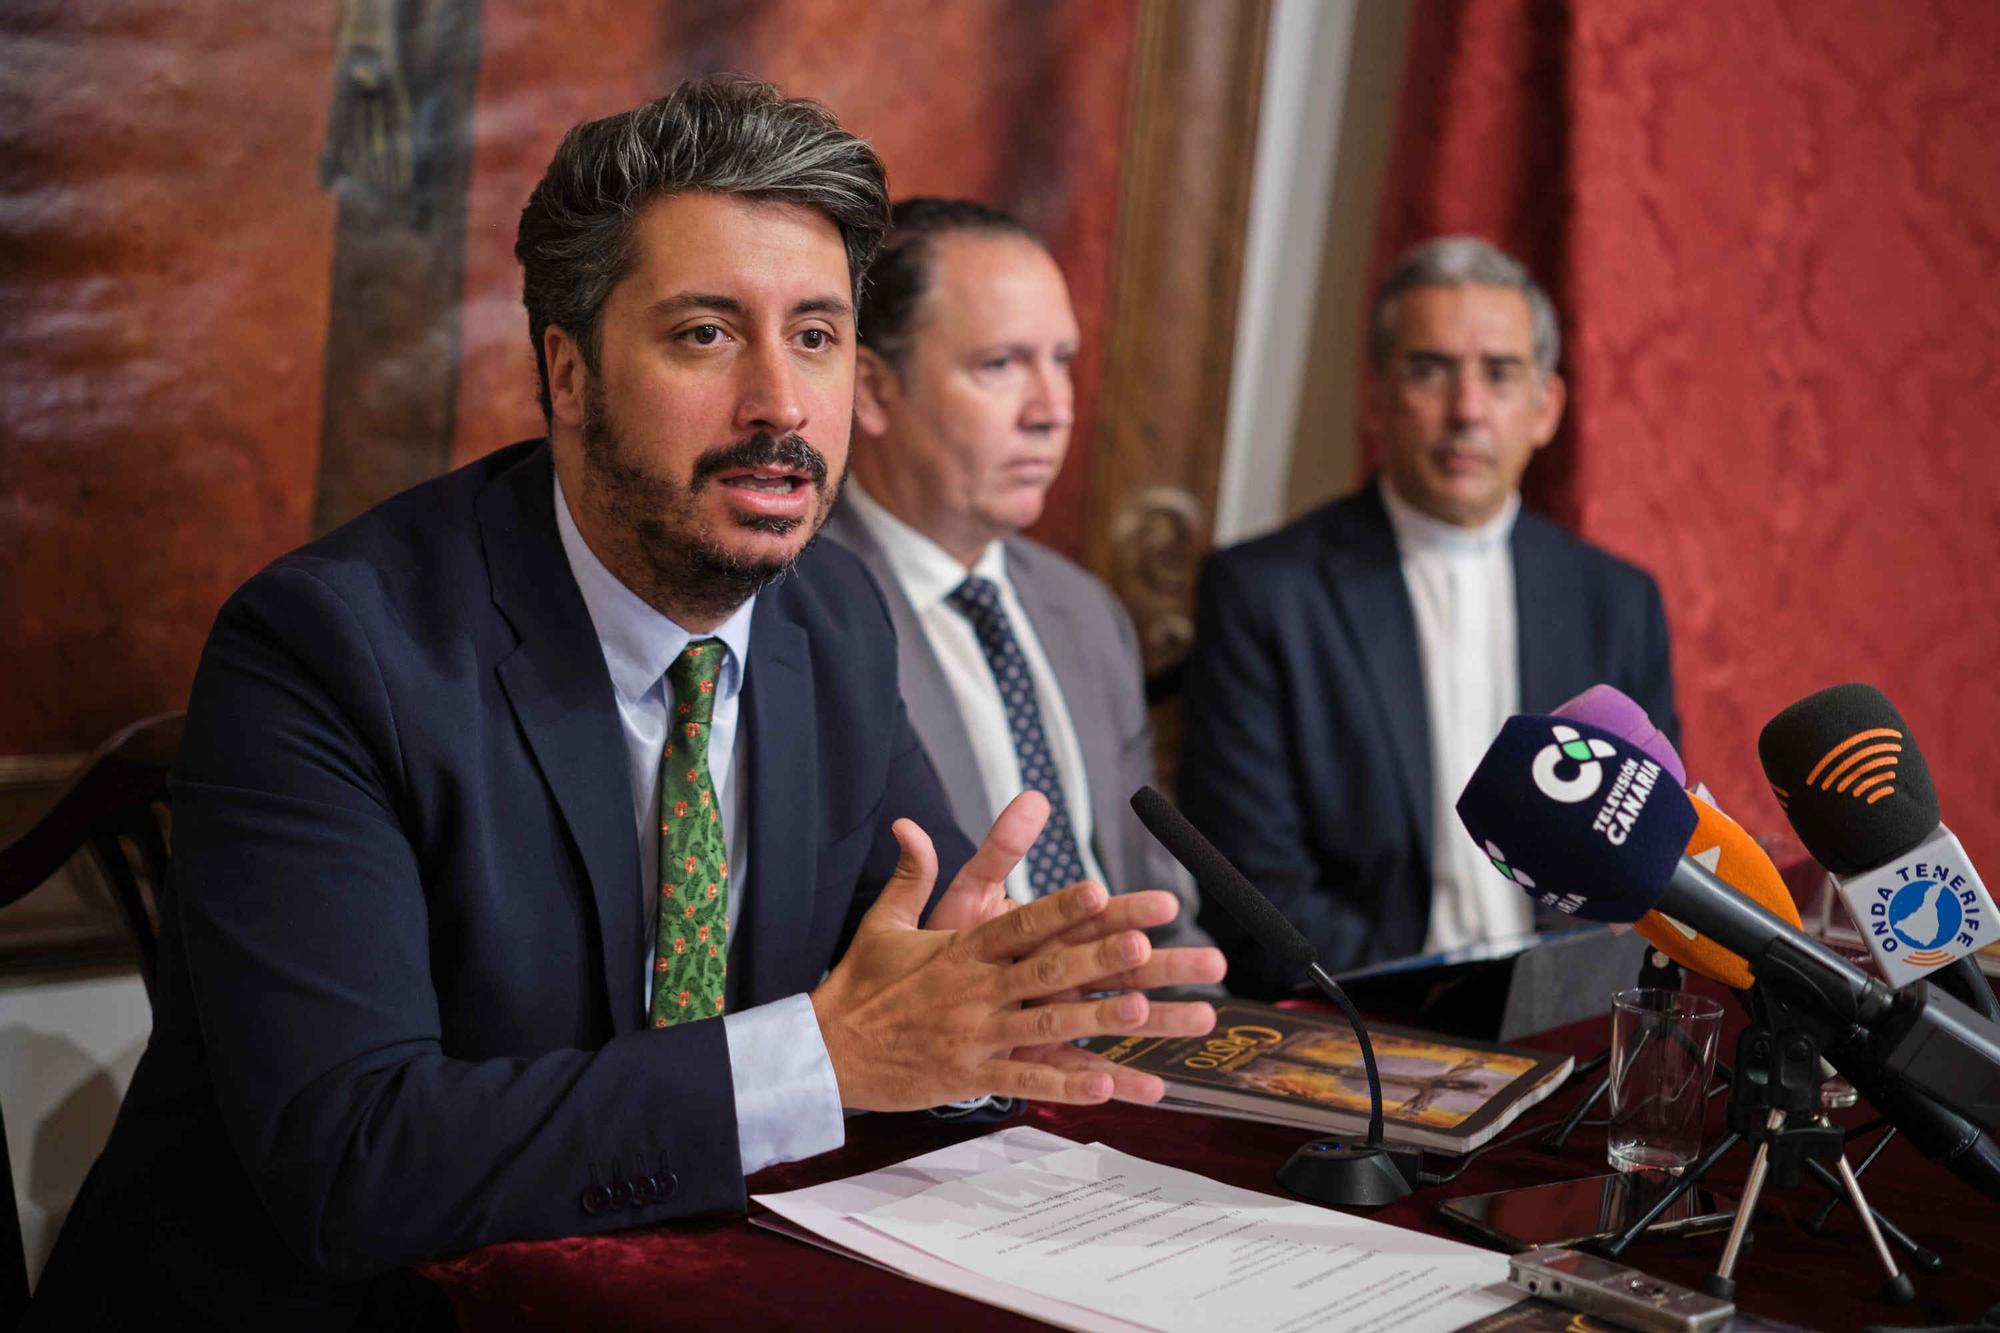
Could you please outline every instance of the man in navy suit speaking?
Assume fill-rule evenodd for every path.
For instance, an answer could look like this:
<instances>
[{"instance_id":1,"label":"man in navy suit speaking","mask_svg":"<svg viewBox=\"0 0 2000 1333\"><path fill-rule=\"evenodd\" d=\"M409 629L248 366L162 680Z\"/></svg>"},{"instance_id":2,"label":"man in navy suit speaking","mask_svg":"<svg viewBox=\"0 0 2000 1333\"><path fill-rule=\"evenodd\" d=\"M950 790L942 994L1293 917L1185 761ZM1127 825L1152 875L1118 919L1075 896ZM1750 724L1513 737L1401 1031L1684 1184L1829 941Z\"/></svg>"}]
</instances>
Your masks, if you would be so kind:
<instances>
[{"instance_id":1,"label":"man in navy suit speaking","mask_svg":"<svg viewBox=\"0 0 2000 1333\"><path fill-rule=\"evenodd\" d=\"M1173 897L1076 884L1010 911L1002 885L1047 816L1039 793L1016 799L975 852L958 832L898 697L895 637L881 595L854 557L811 541L838 493L852 425L856 301L889 213L881 163L823 109L750 82L720 78L569 132L523 214L517 244L549 438L517 444L392 500L255 576L221 611L200 666L173 786L175 870L163 903L157 1024L117 1126L53 1256L32 1316L49 1327L383 1327L423 1325L441 1313L410 1263L496 1241L592 1232L744 1207L746 1174L840 1145L844 1108L902 1110L995 1093L1077 1102L1157 1098L1163 1089L1068 1044L1088 1034L1207 1031L1208 1005L1149 1003L1142 989L1218 979L1215 950L1153 950L1145 933L1177 910Z\"/></svg>"},{"instance_id":2,"label":"man in navy suit speaking","mask_svg":"<svg viewBox=\"0 0 2000 1333\"><path fill-rule=\"evenodd\" d=\"M1517 261L1477 238L1448 237L1416 247L1395 265L1376 297L1369 333L1368 423L1383 448L1380 477L1272 535L1218 553L1204 567L1186 685L1180 790L1185 811L1307 934L1330 969L1523 933L1533 928L1531 900L1495 871L1459 827L1452 804L1503 721L1516 711L1547 712L1594 683L1612 683L1642 705L1668 737L1677 739L1666 620L1652 577L1520 507L1519 482L1532 457L1554 435L1565 403L1556 315L1548 296ZM1204 912L1202 920L1230 956L1233 989L1273 993L1289 979L1232 921Z\"/></svg>"}]
</instances>

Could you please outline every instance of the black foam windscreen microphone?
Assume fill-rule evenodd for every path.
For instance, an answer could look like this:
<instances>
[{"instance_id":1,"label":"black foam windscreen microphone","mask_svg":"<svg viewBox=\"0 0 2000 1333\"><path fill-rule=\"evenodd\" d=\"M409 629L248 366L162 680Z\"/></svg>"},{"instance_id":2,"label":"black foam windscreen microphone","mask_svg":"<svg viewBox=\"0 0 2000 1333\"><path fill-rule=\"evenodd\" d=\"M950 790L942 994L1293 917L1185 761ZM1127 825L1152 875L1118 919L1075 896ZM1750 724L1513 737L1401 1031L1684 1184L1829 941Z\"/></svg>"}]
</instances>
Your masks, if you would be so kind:
<instances>
[{"instance_id":1,"label":"black foam windscreen microphone","mask_svg":"<svg viewBox=\"0 0 2000 1333\"><path fill-rule=\"evenodd\" d=\"M1221 905L1260 946L1295 970L1303 970L1338 1005L1355 1032L1371 1097L1367 1139L1359 1146L1325 1138L1303 1146L1278 1172L1279 1181L1294 1192L1320 1202L1346 1206L1377 1207L1407 1196L1419 1177L1417 1156L1394 1153L1383 1147L1383 1105L1378 1067L1366 1026L1348 996L1318 962L1311 942L1157 790L1144 786L1132 795L1130 805L1148 831L1194 878L1200 893Z\"/></svg>"},{"instance_id":2,"label":"black foam windscreen microphone","mask_svg":"<svg viewBox=\"0 0 2000 1333\"><path fill-rule=\"evenodd\" d=\"M1871 685L1853 683L1818 691L1785 709L1768 723L1759 737L1759 758L1785 812L1808 851L1828 870L1884 976L1897 987L1931 975L1967 996L1990 1018L2000 1018L1989 987L1969 957L2000 935L2000 913L1957 838L1940 821L1939 803L1925 760L1902 717L1886 697Z\"/></svg>"},{"instance_id":3,"label":"black foam windscreen microphone","mask_svg":"<svg viewBox=\"0 0 2000 1333\"><path fill-rule=\"evenodd\" d=\"M1499 871L1548 907L1589 920L1634 923L1657 905L1682 858L1698 818L1689 800L1655 759L1622 737L1581 720L1518 714L1505 722L1456 803L1460 821Z\"/></svg>"},{"instance_id":4,"label":"black foam windscreen microphone","mask_svg":"<svg viewBox=\"0 0 2000 1333\"><path fill-rule=\"evenodd\" d=\"M1763 770L1797 835L1816 861L1835 875L1852 876L1892 861L1927 838L1941 822L1939 804L1928 768L1895 706L1876 688L1861 682L1827 688L1796 702L1771 718L1758 737L1758 751Z\"/></svg>"},{"instance_id":5,"label":"black foam windscreen microphone","mask_svg":"<svg viewBox=\"0 0 2000 1333\"><path fill-rule=\"evenodd\" d=\"M1296 927L1166 799L1153 787L1143 787L1131 797L1132 809L1151 834L1193 877L1201 893L1222 906L1263 948L1293 969L1302 969L1314 961L1315 949Z\"/></svg>"}]
</instances>

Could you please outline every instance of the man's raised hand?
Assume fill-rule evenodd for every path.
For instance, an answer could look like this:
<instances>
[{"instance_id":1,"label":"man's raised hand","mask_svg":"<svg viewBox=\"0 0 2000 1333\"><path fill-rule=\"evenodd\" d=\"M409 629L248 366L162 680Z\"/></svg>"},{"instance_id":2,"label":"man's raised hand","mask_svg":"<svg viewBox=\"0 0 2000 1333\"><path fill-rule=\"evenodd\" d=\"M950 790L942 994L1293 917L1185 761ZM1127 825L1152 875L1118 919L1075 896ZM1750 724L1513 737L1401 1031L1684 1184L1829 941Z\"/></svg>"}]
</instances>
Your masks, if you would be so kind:
<instances>
[{"instance_id":1,"label":"man's raised hand","mask_svg":"<svg viewBox=\"0 0 2000 1333\"><path fill-rule=\"evenodd\" d=\"M990 1093L1076 1103L1102 1102L1116 1095L1155 1100L1158 1081L1123 1077L1107 1063L1067 1045L1075 1039L1110 1034L1200 1035L1213 1027L1214 1013L1207 1004L1156 1005L1134 992L1083 999L1090 992L1161 983L1150 943L1140 928L1108 925L1103 919L1113 902L1099 884L1081 883L1008 911L997 888L1039 832L1047 806L1039 795L1012 803L934 912L931 930L917 925L935 880L936 858L929 836L907 819L893 826L902 852L896 872L860 924L849 950L810 996L845 1105L859 1109L911 1110ZM1113 920L1139 920L1158 913L1157 905L1120 907ZM1163 955L1211 952L1168 950Z\"/></svg>"}]
</instances>

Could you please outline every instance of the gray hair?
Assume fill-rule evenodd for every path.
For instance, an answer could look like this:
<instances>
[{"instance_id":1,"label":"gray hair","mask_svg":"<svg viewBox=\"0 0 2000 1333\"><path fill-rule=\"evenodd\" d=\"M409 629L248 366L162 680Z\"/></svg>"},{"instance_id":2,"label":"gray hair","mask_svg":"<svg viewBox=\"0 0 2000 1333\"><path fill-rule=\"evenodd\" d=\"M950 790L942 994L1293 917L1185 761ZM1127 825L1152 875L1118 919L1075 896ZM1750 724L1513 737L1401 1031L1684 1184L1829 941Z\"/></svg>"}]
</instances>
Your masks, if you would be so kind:
<instances>
[{"instance_id":1,"label":"gray hair","mask_svg":"<svg viewBox=\"0 0 2000 1333\"><path fill-rule=\"evenodd\" d=\"M514 254L523 268L523 291L539 378L539 399L545 418L552 414L543 334L553 324L576 340L586 368L597 369L600 312L611 291L638 263L634 224L642 208L660 197L691 191L708 191L810 208L824 214L841 232L857 309L868 270L890 221L885 167L868 143L842 129L831 111L814 101L786 98L771 84L726 74L685 82L665 96L621 114L577 125L565 135L521 215Z\"/></svg>"},{"instance_id":2,"label":"gray hair","mask_svg":"<svg viewBox=\"0 0 2000 1333\"><path fill-rule=\"evenodd\" d=\"M1379 288L1372 310L1368 338L1370 368L1379 375L1385 371L1396 342L1399 298L1416 288L1476 285L1499 287L1517 291L1527 300L1530 313L1535 370L1542 376L1556 369L1560 351L1560 332L1555 308L1549 296L1521 263L1483 239L1470 236L1448 236L1426 241L1401 255Z\"/></svg>"}]
</instances>

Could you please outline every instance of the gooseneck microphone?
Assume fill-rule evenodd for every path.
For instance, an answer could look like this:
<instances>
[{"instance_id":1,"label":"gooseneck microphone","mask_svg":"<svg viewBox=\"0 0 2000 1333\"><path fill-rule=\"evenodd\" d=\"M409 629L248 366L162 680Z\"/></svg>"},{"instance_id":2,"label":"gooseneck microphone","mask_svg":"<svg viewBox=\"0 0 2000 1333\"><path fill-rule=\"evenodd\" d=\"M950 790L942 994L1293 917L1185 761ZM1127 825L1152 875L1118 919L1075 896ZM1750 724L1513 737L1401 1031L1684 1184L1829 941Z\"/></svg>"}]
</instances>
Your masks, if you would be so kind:
<instances>
[{"instance_id":1,"label":"gooseneck microphone","mask_svg":"<svg viewBox=\"0 0 2000 1333\"><path fill-rule=\"evenodd\" d=\"M1409 1195L1417 1173L1417 1155L1393 1153L1383 1146L1383 1112L1381 1088L1374 1052L1365 1024L1344 991L1317 961L1313 946L1260 891L1154 788L1147 786L1133 794L1130 804L1146 829L1192 875L1202 896L1219 904L1265 949L1294 971L1304 970L1342 1011L1354 1029L1361 1052L1370 1094L1370 1115L1365 1143L1357 1146L1323 1138L1301 1148L1279 1172L1279 1181L1301 1196L1337 1206L1378 1207Z\"/></svg>"},{"instance_id":2,"label":"gooseneck microphone","mask_svg":"<svg viewBox=\"0 0 2000 1333\"><path fill-rule=\"evenodd\" d=\"M1699 820L1692 804L1658 762L1614 734L1575 719L1517 716L1505 723L1456 805L1463 824L1501 871L1548 906L1595 921L1633 921L1655 908L1684 922L1742 958L1756 979L1837 1028L1834 1055L1862 1051L1885 1072L1948 1105L1985 1130L2000 1126L2000 1028L1925 982L1895 993L1682 853Z\"/></svg>"}]
</instances>

